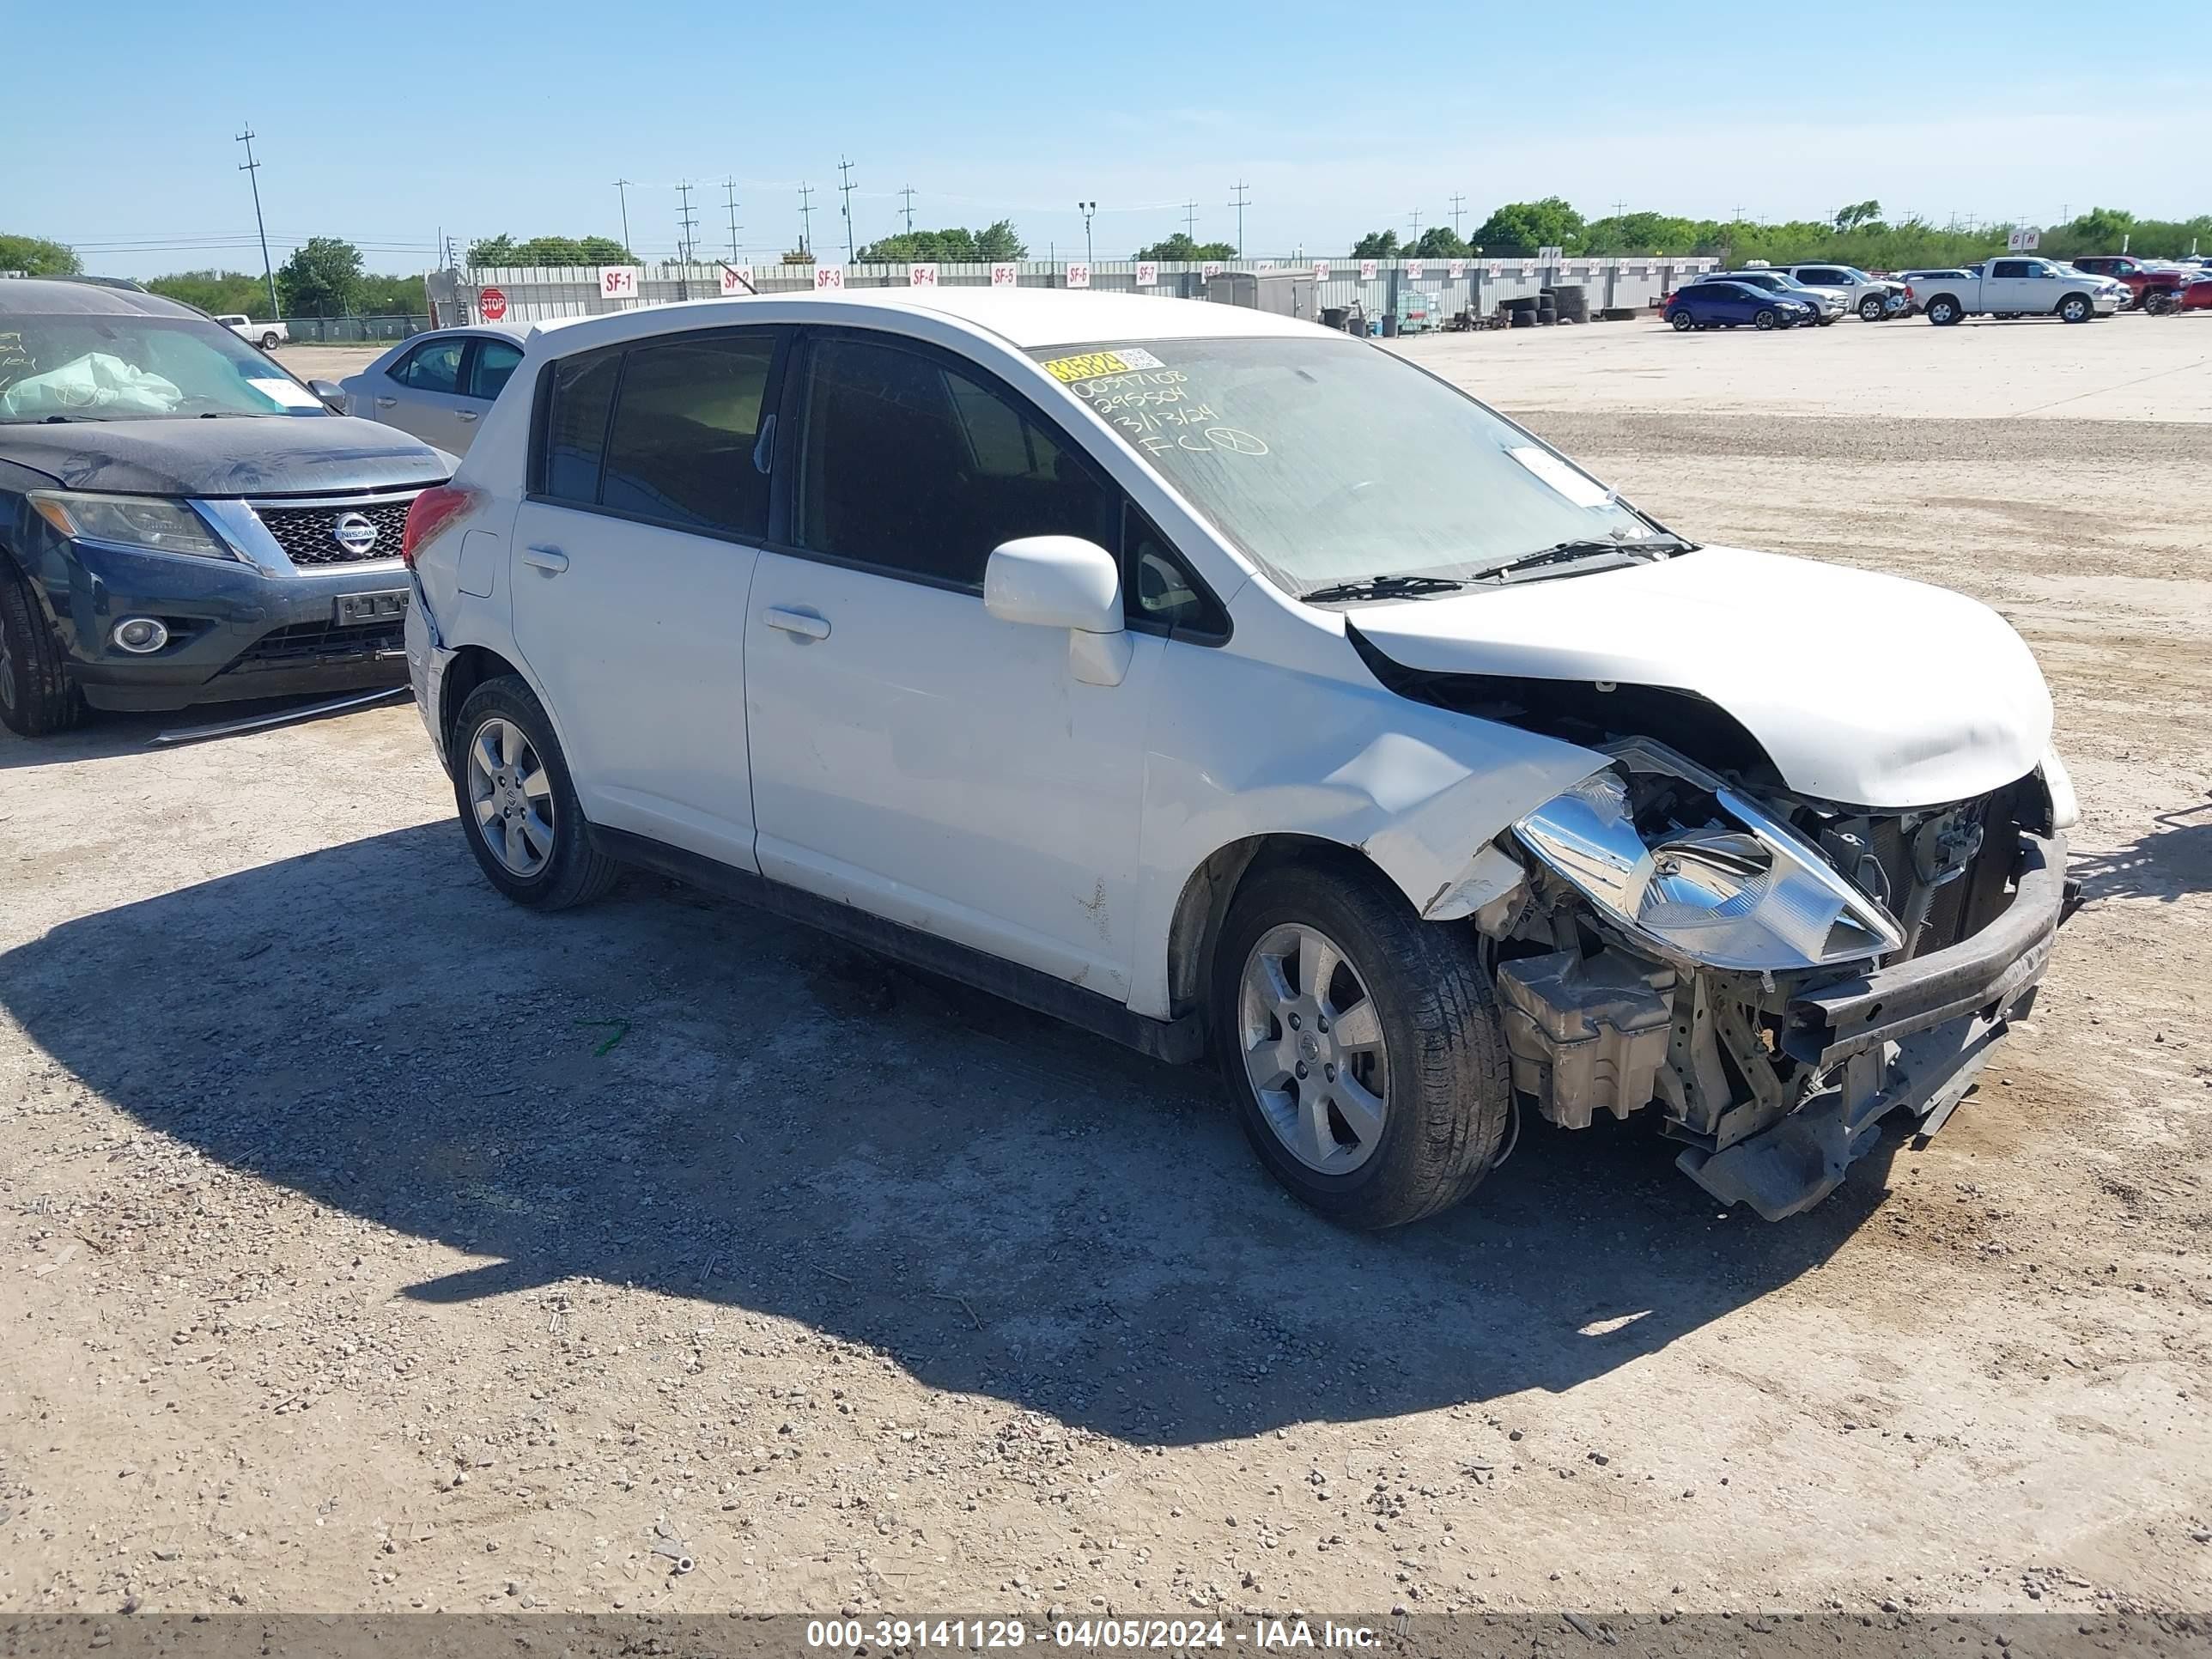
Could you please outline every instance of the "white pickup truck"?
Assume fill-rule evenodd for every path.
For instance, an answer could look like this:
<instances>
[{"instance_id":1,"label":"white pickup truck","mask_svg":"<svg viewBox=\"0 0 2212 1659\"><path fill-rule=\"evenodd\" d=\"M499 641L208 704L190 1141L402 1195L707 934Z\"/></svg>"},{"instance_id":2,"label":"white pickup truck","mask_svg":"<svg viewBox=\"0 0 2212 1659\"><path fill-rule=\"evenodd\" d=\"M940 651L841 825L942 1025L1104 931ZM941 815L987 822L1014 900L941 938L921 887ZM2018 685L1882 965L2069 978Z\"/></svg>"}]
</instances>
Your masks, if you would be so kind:
<instances>
[{"instance_id":1,"label":"white pickup truck","mask_svg":"<svg viewBox=\"0 0 2212 1659\"><path fill-rule=\"evenodd\" d=\"M1948 325L1972 314L2007 317L2055 315L2071 324L2114 313L2120 305L2118 284L2036 257L2008 257L1965 267L1960 276L1913 281L1909 289L1910 297L1933 325Z\"/></svg>"},{"instance_id":2,"label":"white pickup truck","mask_svg":"<svg viewBox=\"0 0 2212 1659\"><path fill-rule=\"evenodd\" d=\"M289 341L289 329L283 321L254 322L243 313L218 315L214 319L216 322L228 328L240 337L267 349Z\"/></svg>"}]
</instances>

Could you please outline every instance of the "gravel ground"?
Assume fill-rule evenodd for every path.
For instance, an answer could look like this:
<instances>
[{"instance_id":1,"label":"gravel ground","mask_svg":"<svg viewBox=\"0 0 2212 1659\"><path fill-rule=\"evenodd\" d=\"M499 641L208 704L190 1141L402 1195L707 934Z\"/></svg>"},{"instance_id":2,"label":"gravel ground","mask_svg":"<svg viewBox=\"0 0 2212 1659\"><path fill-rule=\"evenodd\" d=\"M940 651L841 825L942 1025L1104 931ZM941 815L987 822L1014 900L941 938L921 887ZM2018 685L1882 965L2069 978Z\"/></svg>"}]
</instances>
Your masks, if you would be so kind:
<instances>
[{"instance_id":1,"label":"gravel ground","mask_svg":"<svg viewBox=\"0 0 2212 1659\"><path fill-rule=\"evenodd\" d=\"M2075 842L2088 892L2033 1020L1936 1140L1890 1139L1816 1212L1777 1226L1715 1211L1641 1124L1525 1134L1516 1159L1459 1212L1383 1237L1334 1231L1261 1176L1203 1073L1174 1070L653 878L592 910L542 918L495 899L469 863L413 710L401 706L176 750L144 746L162 721L108 720L58 744L0 743L0 1609L1119 1609L2204 1608L2212 1583L2212 1278L2206 1258L2212 1050L2197 1028L2212 923L2203 525L2212 517L2212 411L2201 368L2212 322L2124 319L2085 329L1845 325L1808 337L1669 337L1644 325L1412 341L1406 349L1522 416L1682 530L1948 581L1998 605L2043 658L2087 817Z\"/></svg>"}]
</instances>

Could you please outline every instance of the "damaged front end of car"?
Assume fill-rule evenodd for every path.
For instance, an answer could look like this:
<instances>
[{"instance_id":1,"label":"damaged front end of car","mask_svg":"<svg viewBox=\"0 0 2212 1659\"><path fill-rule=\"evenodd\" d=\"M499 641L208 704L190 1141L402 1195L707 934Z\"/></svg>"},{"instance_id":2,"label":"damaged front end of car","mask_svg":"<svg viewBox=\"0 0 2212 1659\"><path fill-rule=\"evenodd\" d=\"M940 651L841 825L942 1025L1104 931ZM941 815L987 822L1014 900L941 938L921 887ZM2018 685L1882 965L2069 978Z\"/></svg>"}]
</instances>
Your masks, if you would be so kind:
<instances>
[{"instance_id":1,"label":"damaged front end of car","mask_svg":"<svg viewBox=\"0 0 2212 1659\"><path fill-rule=\"evenodd\" d=\"M1889 1114L1909 1111L1932 1133L1966 1091L2009 1022L2027 1013L2069 902L2061 830L2072 818L2071 790L2053 757L2024 779L1972 800L1917 810L1876 811L1805 799L1771 781L1724 776L1655 741L1635 736L1596 744L1612 763L1519 819L1498 842L1523 875L1472 914L1497 988L1516 1088L1553 1124L1583 1128L1601 1111L1620 1119L1656 1103L1668 1135L1685 1144L1677 1163L1715 1196L1776 1219L1807 1209L1834 1188Z\"/></svg>"}]
</instances>

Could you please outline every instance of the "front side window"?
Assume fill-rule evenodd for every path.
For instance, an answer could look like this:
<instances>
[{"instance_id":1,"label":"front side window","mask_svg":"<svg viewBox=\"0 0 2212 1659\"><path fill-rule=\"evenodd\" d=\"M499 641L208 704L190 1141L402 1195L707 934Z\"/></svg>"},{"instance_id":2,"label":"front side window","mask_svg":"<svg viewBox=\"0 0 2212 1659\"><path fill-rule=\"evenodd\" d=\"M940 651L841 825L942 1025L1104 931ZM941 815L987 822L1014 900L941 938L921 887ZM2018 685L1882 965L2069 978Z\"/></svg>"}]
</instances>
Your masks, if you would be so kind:
<instances>
[{"instance_id":1,"label":"front side window","mask_svg":"<svg viewBox=\"0 0 2212 1659\"><path fill-rule=\"evenodd\" d=\"M1006 540L1042 534L1069 534L1111 546L1116 537L1114 496L1091 470L1011 395L931 356L896 345L844 337L818 342L811 356L799 487L799 544L832 556L964 586L981 586L991 550Z\"/></svg>"},{"instance_id":2,"label":"front side window","mask_svg":"<svg viewBox=\"0 0 2212 1659\"><path fill-rule=\"evenodd\" d=\"M2024 277L2030 274L2030 268L2027 261L2001 260L1994 263L1991 268L1991 276L1996 278L2014 278Z\"/></svg>"},{"instance_id":3,"label":"front side window","mask_svg":"<svg viewBox=\"0 0 2212 1659\"><path fill-rule=\"evenodd\" d=\"M617 347L557 360L547 372L550 380L538 469L541 492L550 498L581 505L595 505L599 498L601 462L616 381L621 365L622 353Z\"/></svg>"},{"instance_id":4,"label":"front side window","mask_svg":"<svg viewBox=\"0 0 2212 1659\"><path fill-rule=\"evenodd\" d=\"M1275 583L1293 592L1391 574L1468 580L1505 562L1566 543L1612 542L1628 547L1655 536L1654 527L1560 457L1455 389L1375 346L1325 337L1188 340L1041 349L1034 356Z\"/></svg>"},{"instance_id":5,"label":"front side window","mask_svg":"<svg viewBox=\"0 0 2212 1659\"><path fill-rule=\"evenodd\" d=\"M477 352L471 368L468 395L483 399L495 399L521 359L520 348L499 340L480 342Z\"/></svg>"},{"instance_id":6,"label":"front side window","mask_svg":"<svg viewBox=\"0 0 2212 1659\"><path fill-rule=\"evenodd\" d=\"M428 342L417 348L391 371L392 378L411 390L454 395L459 390L460 363L468 343L463 338Z\"/></svg>"},{"instance_id":7,"label":"front side window","mask_svg":"<svg viewBox=\"0 0 2212 1659\"><path fill-rule=\"evenodd\" d=\"M760 422L776 343L774 333L706 335L632 347L623 367L605 451L599 503L608 508L689 527L757 538L766 535L769 480L755 461Z\"/></svg>"}]
</instances>

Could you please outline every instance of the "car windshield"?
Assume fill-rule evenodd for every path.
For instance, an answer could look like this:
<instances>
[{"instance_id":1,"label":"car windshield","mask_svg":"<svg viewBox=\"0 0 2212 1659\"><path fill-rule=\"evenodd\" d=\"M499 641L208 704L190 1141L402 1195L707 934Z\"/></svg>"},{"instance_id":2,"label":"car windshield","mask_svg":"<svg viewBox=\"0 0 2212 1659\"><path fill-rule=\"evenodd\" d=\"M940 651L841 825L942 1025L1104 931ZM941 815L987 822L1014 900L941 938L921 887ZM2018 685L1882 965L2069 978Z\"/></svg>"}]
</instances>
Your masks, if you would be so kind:
<instances>
[{"instance_id":1,"label":"car windshield","mask_svg":"<svg viewBox=\"0 0 2212 1659\"><path fill-rule=\"evenodd\" d=\"M1635 543L1662 533L1555 453L1455 388L1376 346L1317 333L1313 337L1181 340L1045 348L1032 355L1277 584L1293 592L1400 574L1462 580L1567 543Z\"/></svg>"},{"instance_id":2,"label":"car windshield","mask_svg":"<svg viewBox=\"0 0 2212 1659\"><path fill-rule=\"evenodd\" d=\"M327 414L315 396L270 360L222 327L203 318L82 313L29 314L0 312L0 422Z\"/></svg>"}]
</instances>

